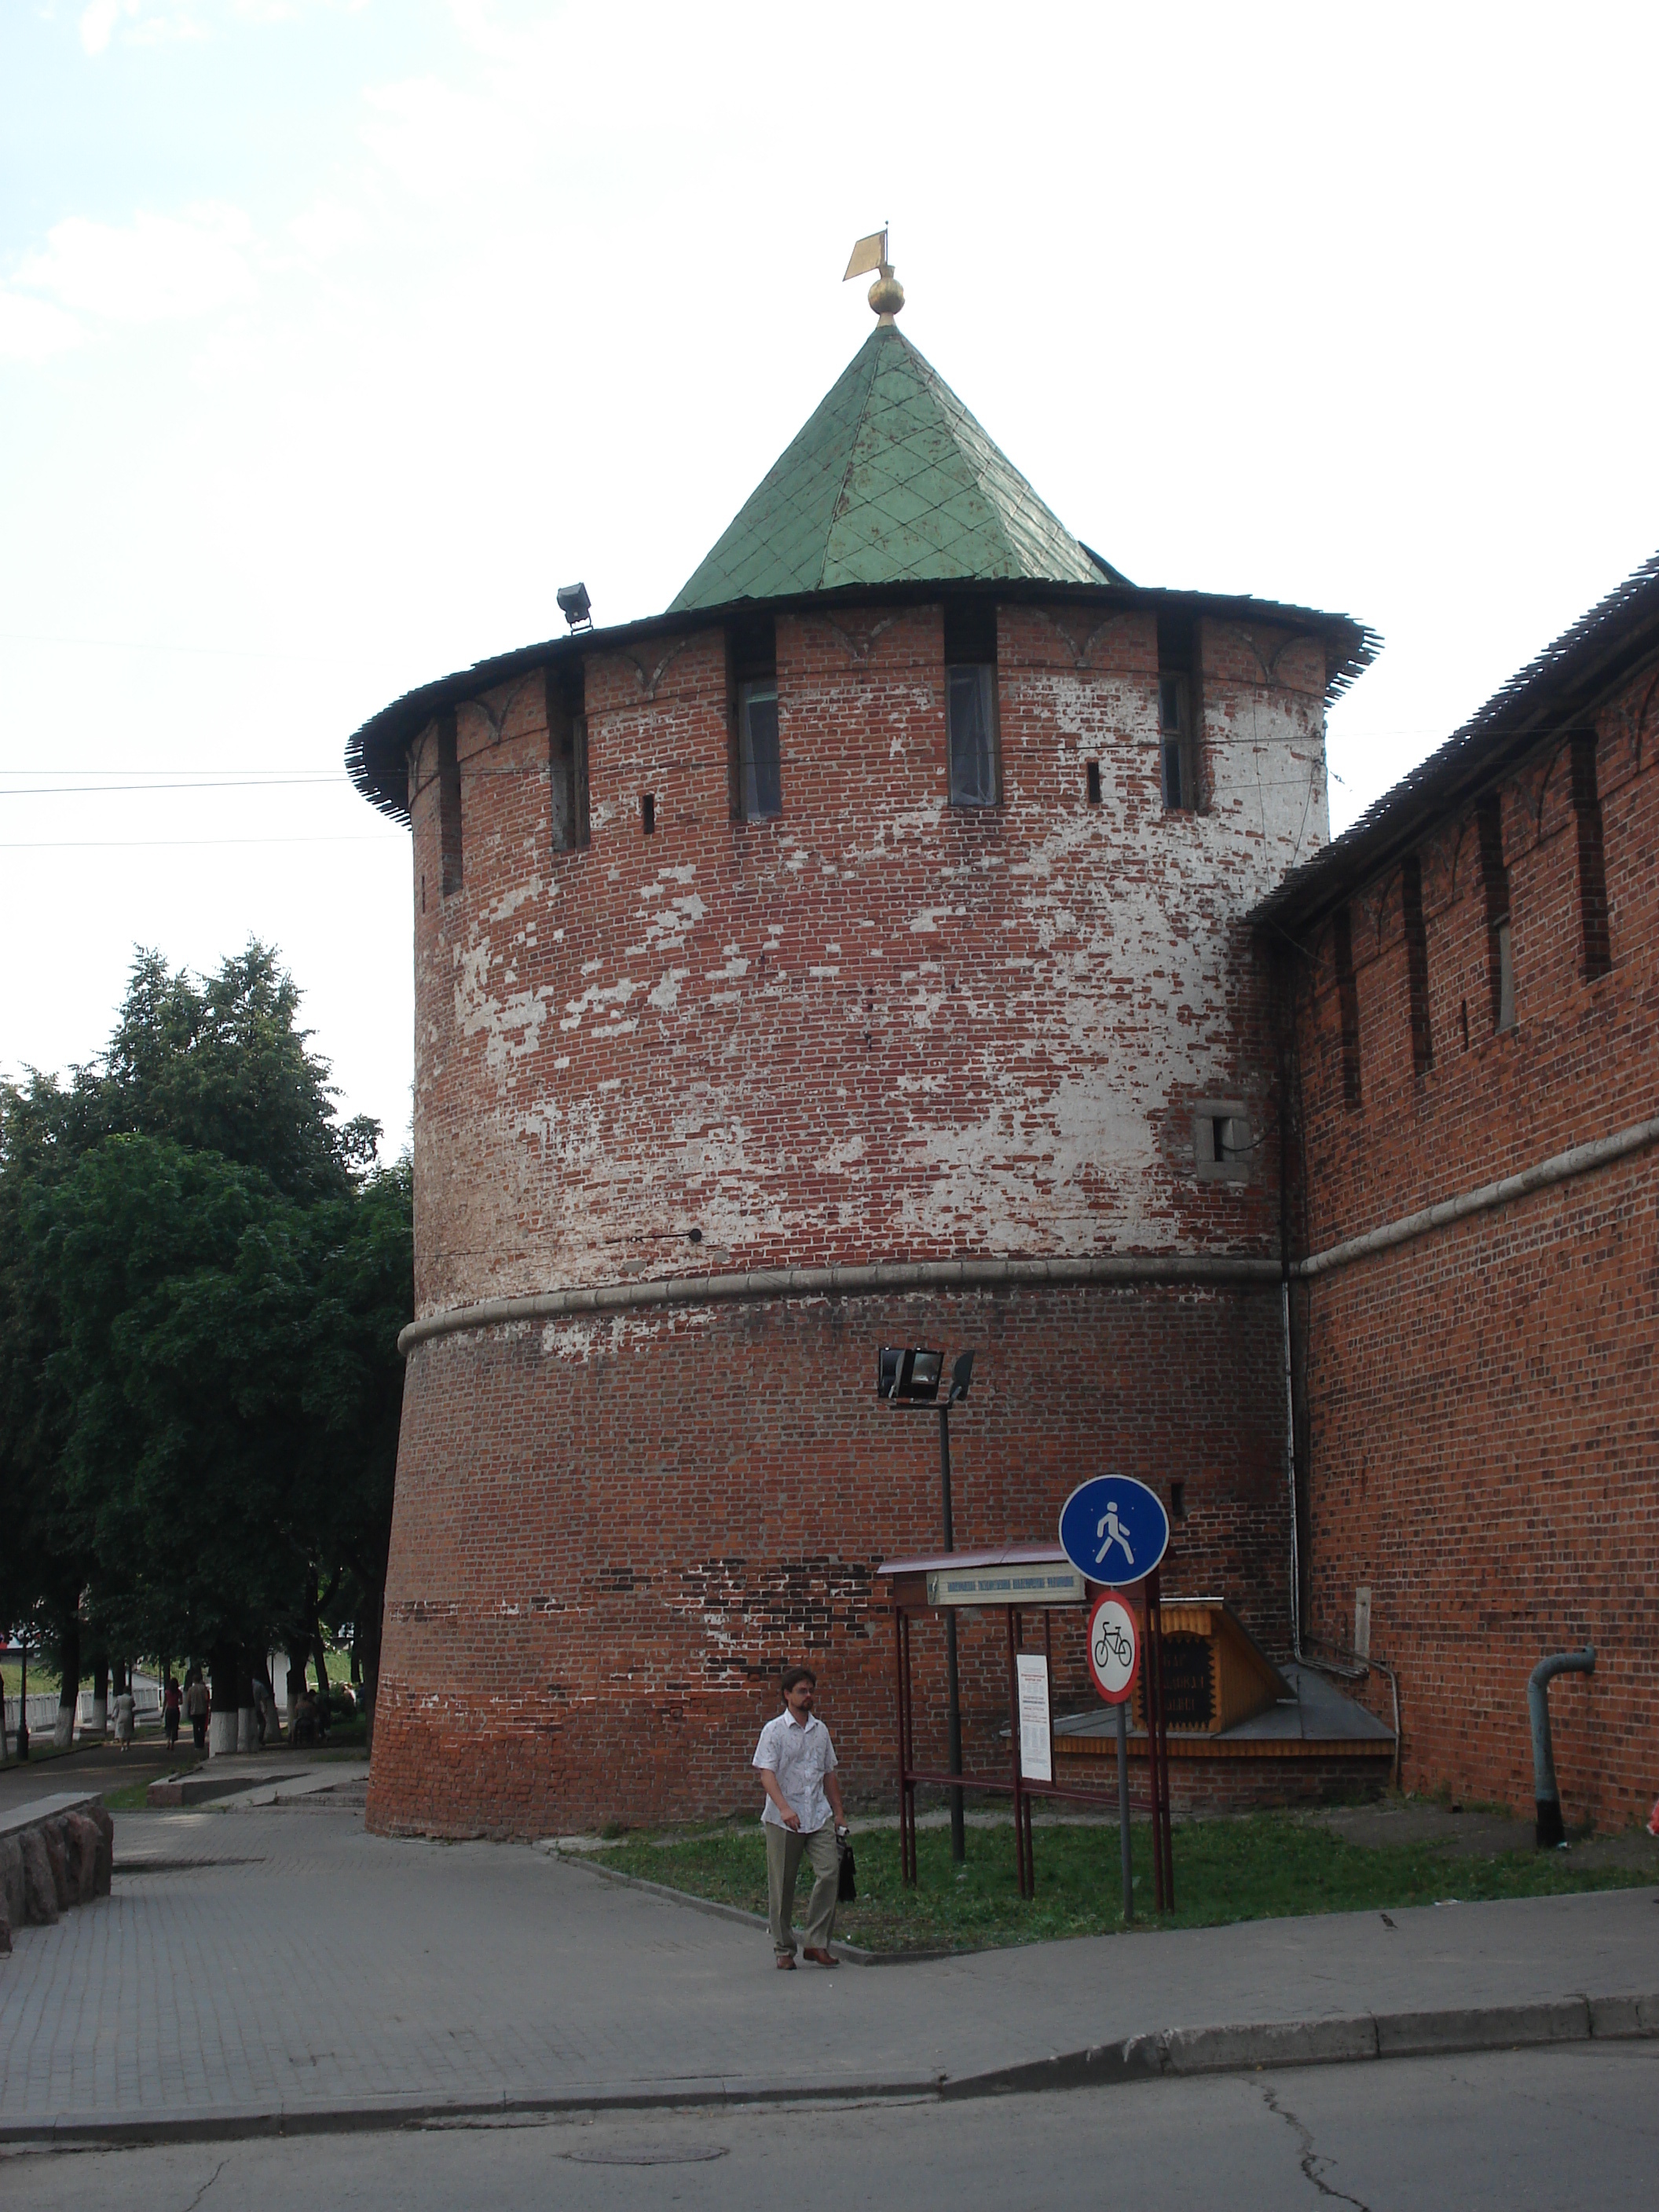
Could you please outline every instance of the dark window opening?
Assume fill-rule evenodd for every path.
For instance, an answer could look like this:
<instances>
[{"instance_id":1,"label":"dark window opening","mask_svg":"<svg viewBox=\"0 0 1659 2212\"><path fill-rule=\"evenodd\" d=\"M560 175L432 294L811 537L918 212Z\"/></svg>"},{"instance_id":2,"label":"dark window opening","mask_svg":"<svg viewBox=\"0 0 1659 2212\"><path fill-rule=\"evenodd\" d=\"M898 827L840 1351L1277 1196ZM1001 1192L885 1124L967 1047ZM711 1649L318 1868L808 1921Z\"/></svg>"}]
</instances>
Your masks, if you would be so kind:
<instances>
[{"instance_id":1,"label":"dark window opening","mask_svg":"<svg viewBox=\"0 0 1659 2212\"><path fill-rule=\"evenodd\" d=\"M994 603L978 600L945 605L945 641L951 804L954 805L988 807L998 803L996 646L996 610Z\"/></svg>"},{"instance_id":2,"label":"dark window opening","mask_svg":"<svg viewBox=\"0 0 1659 2212\"><path fill-rule=\"evenodd\" d=\"M1166 811L1196 811L1200 803L1197 732L1200 726L1199 644L1197 623L1188 616L1164 613L1158 620L1158 706L1163 801Z\"/></svg>"},{"instance_id":3,"label":"dark window opening","mask_svg":"<svg viewBox=\"0 0 1659 2212\"><path fill-rule=\"evenodd\" d=\"M1357 988L1352 959L1351 914L1346 907L1334 916L1333 936L1340 1014L1342 1070L1345 1104L1356 1109L1362 1103L1360 1047Z\"/></svg>"},{"instance_id":4,"label":"dark window opening","mask_svg":"<svg viewBox=\"0 0 1659 2212\"><path fill-rule=\"evenodd\" d=\"M581 849L590 842L587 721L585 708L585 671L580 662L545 671L550 808L551 844L555 852Z\"/></svg>"},{"instance_id":5,"label":"dark window opening","mask_svg":"<svg viewBox=\"0 0 1659 2212\"><path fill-rule=\"evenodd\" d=\"M1515 982L1510 941L1509 882L1503 851L1501 801L1494 793L1480 801L1477 812L1481 872L1486 917L1491 1014L1493 1030L1502 1031L1513 1026L1515 1020Z\"/></svg>"},{"instance_id":6,"label":"dark window opening","mask_svg":"<svg viewBox=\"0 0 1659 2212\"><path fill-rule=\"evenodd\" d=\"M442 893L446 898L461 890L463 879L461 788L458 752L457 721L453 711L441 717L437 725L440 845Z\"/></svg>"},{"instance_id":7,"label":"dark window opening","mask_svg":"<svg viewBox=\"0 0 1659 2212\"><path fill-rule=\"evenodd\" d=\"M1170 1518L1178 1522L1185 1520L1187 1516L1186 1500L1186 1486L1184 1480L1173 1480L1170 1485Z\"/></svg>"},{"instance_id":8,"label":"dark window opening","mask_svg":"<svg viewBox=\"0 0 1659 2212\"><path fill-rule=\"evenodd\" d=\"M642 834L648 836L654 834L656 823L656 805L654 793L647 793L641 795L640 805L641 820Z\"/></svg>"},{"instance_id":9,"label":"dark window opening","mask_svg":"<svg viewBox=\"0 0 1659 2212\"><path fill-rule=\"evenodd\" d=\"M1469 1039L1468 1006L1468 1001L1466 998L1460 1001L1460 1023L1462 1048L1464 1051L1468 1050Z\"/></svg>"},{"instance_id":10,"label":"dark window opening","mask_svg":"<svg viewBox=\"0 0 1659 2212\"><path fill-rule=\"evenodd\" d=\"M765 819L781 814L778 690L776 675L775 623L766 620L737 626L728 635L728 661L731 687L732 743L731 763L732 805L734 819Z\"/></svg>"},{"instance_id":11,"label":"dark window opening","mask_svg":"<svg viewBox=\"0 0 1659 2212\"><path fill-rule=\"evenodd\" d=\"M1413 1073L1421 1075L1432 1066L1432 1042L1430 1024L1426 932L1422 898L1420 861L1414 855L1402 861L1402 900Z\"/></svg>"},{"instance_id":12,"label":"dark window opening","mask_svg":"<svg viewBox=\"0 0 1659 2212\"><path fill-rule=\"evenodd\" d=\"M1571 787L1577 823L1583 976L1590 980L1609 972L1612 963L1603 841L1603 824L1597 784L1595 732L1577 732L1571 739Z\"/></svg>"},{"instance_id":13,"label":"dark window opening","mask_svg":"<svg viewBox=\"0 0 1659 2212\"><path fill-rule=\"evenodd\" d=\"M1086 803L1093 807L1102 805L1101 765L1098 760L1090 760L1085 764Z\"/></svg>"}]
</instances>

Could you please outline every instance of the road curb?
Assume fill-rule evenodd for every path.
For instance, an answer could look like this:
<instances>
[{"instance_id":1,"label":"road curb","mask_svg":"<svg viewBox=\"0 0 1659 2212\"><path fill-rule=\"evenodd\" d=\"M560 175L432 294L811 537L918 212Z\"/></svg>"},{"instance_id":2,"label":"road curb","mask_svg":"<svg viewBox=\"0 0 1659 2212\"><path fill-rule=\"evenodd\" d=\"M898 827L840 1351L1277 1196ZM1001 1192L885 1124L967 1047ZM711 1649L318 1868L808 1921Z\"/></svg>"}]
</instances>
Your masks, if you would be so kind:
<instances>
[{"instance_id":1,"label":"road curb","mask_svg":"<svg viewBox=\"0 0 1659 2212\"><path fill-rule=\"evenodd\" d=\"M1577 2041L1613 2041L1659 2037L1659 1993L1642 1996L1577 1996L1522 2004L1328 2016L1310 2020L1173 2029L939 2083L941 2100L1090 2086L1118 2081L1522 2048Z\"/></svg>"},{"instance_id":2,"label":"road curb","mask_svg":"<svg viewBox=\"0 0 1659 2212\"><path fill-rule=\"evenodd\" d=\"M584 2112L884 2100L953 2100L1231 2073L1586 2042L1659 2039L1659 1991L1498 2005L1170 2029L958 2078L910 2075L805 2081L742 2076L588 2084L545 2096L493 2094L449 2099L391 2094L327 2105L304 2103L167 2109L121 2115L56 2114L0 2122L0 2146L39 2144L87 2148L427 2127L482 2126Z\"/></svg>"}]
</instances>

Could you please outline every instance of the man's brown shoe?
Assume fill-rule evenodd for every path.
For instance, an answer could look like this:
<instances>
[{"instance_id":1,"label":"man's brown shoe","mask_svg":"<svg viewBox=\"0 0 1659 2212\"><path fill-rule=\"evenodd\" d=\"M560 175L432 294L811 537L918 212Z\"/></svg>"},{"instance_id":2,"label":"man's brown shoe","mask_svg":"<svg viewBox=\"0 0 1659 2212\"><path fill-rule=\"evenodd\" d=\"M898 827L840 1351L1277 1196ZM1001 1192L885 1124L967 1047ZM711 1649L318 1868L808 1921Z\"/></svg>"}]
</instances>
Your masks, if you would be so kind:
<instances>
[{"instance_id":1,"label":"man's brown shoe","mask_svg":"<svg viewBox=\"0 0 1659 2212\"><path fill-rule=\"evenodd\" d=\"M794 1971L797 1962L793 1954L780 1954L775 1955L775 1966L780 1970Z\"/></svg>"},{"instance_id":2,"label":"man's brown shoe","mask_svg":"<svg viewBox=\"0 0 1659 2212\"><path fill-rule=\"evenodd\" d=\"M805 1948L802 1956L821 1966L836 1967L839 1962L827 1948Z\"/></svg>"}]
</instances>

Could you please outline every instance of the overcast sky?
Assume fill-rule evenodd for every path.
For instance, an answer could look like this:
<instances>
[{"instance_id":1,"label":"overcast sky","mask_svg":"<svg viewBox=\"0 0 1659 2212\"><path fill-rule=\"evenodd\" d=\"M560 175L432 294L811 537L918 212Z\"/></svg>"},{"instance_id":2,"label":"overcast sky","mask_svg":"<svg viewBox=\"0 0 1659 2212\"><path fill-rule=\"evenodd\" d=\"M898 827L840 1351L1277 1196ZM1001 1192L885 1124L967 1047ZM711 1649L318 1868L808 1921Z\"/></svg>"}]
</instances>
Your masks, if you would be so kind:
<instances>
[{"instance_id":1,"label":"overcast sky","mask_svg":"<svg viewBox=\"0 0 1659 2212\"><path fill-rule=\"evenodd\" d=\"M552 6L507 0L0 0L0 1066L63 1068L104 1043L136 943L202 969L256 935L281 947L349 1110L374 1113L395 1151L409 1127L410 924L407 838L351 793L340 764L352 728L417 682L561 629L554 586L585 578L602 624L660 610L866 335L864 285L838 283L852 240L886 220L908 300L902 326L1069 526L1139 582L1250 592L1357 614L1384 634L1385 654L1332 718L1333 809L1340 828L1658 545L1652 127L1659 14L1650 7L932 7Z\"/></svg>"}]
</instances>

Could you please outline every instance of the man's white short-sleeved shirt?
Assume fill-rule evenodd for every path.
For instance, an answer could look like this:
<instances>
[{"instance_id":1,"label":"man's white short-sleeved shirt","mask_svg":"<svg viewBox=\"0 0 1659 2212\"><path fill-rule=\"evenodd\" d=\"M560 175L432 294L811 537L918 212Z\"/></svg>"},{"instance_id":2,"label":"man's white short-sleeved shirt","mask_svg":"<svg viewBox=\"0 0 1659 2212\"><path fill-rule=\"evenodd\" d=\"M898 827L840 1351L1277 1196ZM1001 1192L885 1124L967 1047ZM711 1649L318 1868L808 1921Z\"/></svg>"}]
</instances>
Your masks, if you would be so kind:
<instances>
[{"instance_id":1,"label":"man's white short-sleeved shirt","mask_svg":"<svg viewBox=\"0 0 1659 2212\"><path fill-rule=\"evenodd\" d=\"M799 1819L801 1832L811 1833L831 1820L831 1813L823 1785L825 1774L835 1770L838 1764L828 1729L816 1715L810 1715L803 1726L787 1710L767 1723L761 1734L752 1763L756 1769L769 1769L775 1773L783 1797ZM767 1797L762 1816L763 1823L786 1826L771 1797Z\"/></svg>"}]
</instances>

